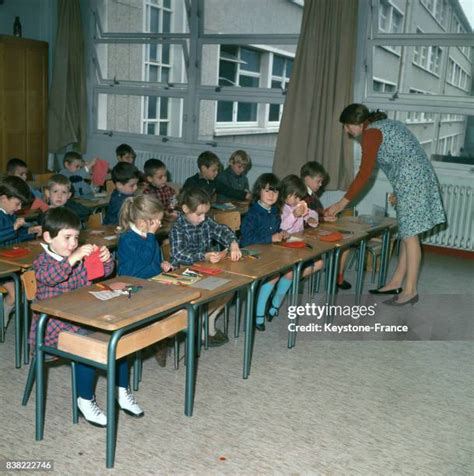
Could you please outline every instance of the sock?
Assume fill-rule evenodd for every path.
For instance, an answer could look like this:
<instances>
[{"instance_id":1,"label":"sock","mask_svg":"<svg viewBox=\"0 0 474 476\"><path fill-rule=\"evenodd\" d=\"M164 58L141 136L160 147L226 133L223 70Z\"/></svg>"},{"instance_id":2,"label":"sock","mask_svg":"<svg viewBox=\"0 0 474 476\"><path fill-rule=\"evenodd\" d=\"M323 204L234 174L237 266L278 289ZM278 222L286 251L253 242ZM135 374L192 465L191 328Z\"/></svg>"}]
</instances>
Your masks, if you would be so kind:
<instances>
[{"instance_id":1,"label":"sock","mask_svg":"<svg viewBox=\"0 0 474 476\"><path fill-rule=\"evenodd\" d=\"M292 279L288 279L282 276L278 282L276 291L272 301L272 308L270 311L271 315L276 315L281 304L292 283Z\"/></svg>"},{"instance_id":2,"label":"sock","mask_svg":"<svg viewBox=\"0 0 474 476\"><path fill-rule=\"evenodd\" d=\"M256 322L261 325L264 321L264 319L266 304L273 289L275 285L274 283L269 283L269 282L262 285L259 292L256 311L257 318Z\"/></svg>"},{"instance_id":3,"label":"sock","mask_svg":"<svg viewBox=\"0 0 474 476\"><path fill-rule=\"evenodd\" d=\"M342 284L344 280L344 273L338 273L337 282L337 284Z\"/></svg>"}]
</instances>

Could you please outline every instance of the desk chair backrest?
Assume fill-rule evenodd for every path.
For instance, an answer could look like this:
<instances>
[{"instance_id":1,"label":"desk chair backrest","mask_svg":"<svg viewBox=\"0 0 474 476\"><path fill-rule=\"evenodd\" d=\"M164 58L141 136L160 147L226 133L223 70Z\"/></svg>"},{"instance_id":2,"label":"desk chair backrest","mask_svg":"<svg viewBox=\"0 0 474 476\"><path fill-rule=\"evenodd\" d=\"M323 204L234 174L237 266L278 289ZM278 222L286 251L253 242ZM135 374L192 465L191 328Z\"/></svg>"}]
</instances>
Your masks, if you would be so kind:
<instances>
[{"instance_id":1,"label":"desk chair backrest","mask_svg":"<svg viewBox=\"0 0 474 476\"><path fill-rule=\"evenodd\" d=\"M163 260L168 261L170 261L171 249L170 243L169 239L166 239L162 242L161 247Z\"/></svg>"},{"instance_id":2,"label":"desk chair backrest","mask_svg":"<svg viewBox=\"0 0 474 476\"><path fill-rule=\"evenodd\" d=\"M226 225L235 232L240 229L241 221L241 214L237 211L223 211L221 212L216 212L214 215L214 219L217 223Z\"/></svg>"},{"instance_id":3,"label":"desk chair backrest","mask_svg":"<svg viewBox=\"0 0 474 476\"><path fill-rule=\"evenodd\" d=\"M21 276L21 280L25 293L26 297L28 301L32 301L36 296L37 286L35 274L34 270L30 270L25 272Z\"/></svg>"},{"instance_id":4,"label":"desk chair backrest","mask_svg":"<svg viewBox=\"0 0 474 476\"><path fill-rule=\"evenodd\" d=\"M102 212L98 212L93 214L89 216L87 223L87 228L96 229L101 227L102 223L103 215L102 217Z\"/></svg>"}]
</instances>

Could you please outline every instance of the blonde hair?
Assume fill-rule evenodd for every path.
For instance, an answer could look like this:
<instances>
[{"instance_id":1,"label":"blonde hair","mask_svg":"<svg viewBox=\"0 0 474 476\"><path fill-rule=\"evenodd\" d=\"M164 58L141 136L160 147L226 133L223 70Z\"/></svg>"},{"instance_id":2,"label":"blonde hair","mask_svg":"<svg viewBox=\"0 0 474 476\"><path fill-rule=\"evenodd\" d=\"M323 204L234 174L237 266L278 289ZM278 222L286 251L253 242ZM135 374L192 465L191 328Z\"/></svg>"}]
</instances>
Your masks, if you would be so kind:
<instances>
[{"instance_id":1,"label":"blonde hair","mask_svg":"<svg viewBox=\"0 0 474 476\"><path fill-rule=\"evenodd\" d=\"M139 195L137 196L129 197L124 202L120 210L119 223L121 228L121 232L127 231L130 227L131 223L135 224L139 220L149 220L160 214L164 214L164 209L160 201L156 198L150 195Z\"/></svg>"},{"instance_id":2,"label":"blonde hair","mask_svg":"<svg viewBox=\"0 0 474 476\"><path fill-rule=\"evenodd\" d=\"M237 151L233 152L229 159L229 163L240 163L245 165L248 167L250 166L251 162L250 156L248 155L246 151L242 150L235 150Z\"/></svg>"}]
</instances>

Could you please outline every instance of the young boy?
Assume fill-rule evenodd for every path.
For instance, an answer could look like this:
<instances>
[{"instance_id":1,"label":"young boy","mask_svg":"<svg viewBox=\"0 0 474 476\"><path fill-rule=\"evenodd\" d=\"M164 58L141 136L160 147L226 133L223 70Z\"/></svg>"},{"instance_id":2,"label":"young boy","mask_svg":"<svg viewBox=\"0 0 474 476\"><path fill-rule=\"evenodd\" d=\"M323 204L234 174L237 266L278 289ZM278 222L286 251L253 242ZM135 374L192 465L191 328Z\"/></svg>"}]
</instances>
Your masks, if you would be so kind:
<instances>
[{"instance_id":1,"label":"young boy","mask_svg":"<svg viewBox=\"0 0 474 476\"><path fill-rule=\"evenodd\" d=\"M127 144L120 144L116 149L116 157L118 162L126 162L131 164L135 164L134 163L136 157L136 154L133 149L132 147Z\"/></svg>"},{"instance_id":2,"label":"young boy","mask_svg":"<svg viewBox=\"0 0 474 476\"><path fill-rule=\"evenodd\" d=\"M229 160L229 166L217 176L216 181L219 185L225 187L224 192L219 192L217 199L219 201L225 201L229 199L228 190L234 190L241 191L246 193L245 200L250 200L251 196L248 178L247 178L246 173L250 165L250 158L246 152L242 150L236 150L231 156Z\"/></svg>"},{"instance_id":3,"label":"young boy","mask_svg":"<svg viewBox=\"0 0 474 476\"><path fill-rule=\"evenodd\" d=\"M55 174L49 179L47 187L44 192L46 201L47 201L50 208L55 208L64 206L77 214L81 220L81 222L86 221L92 212L86 207L71 199L72 194L71 189L72 185L69 179L63 175L59 174Z\"/></svg>"},{"instance_id":4,"label":"young boy","mask_svg":"<svg viewBox=\"0 0 474 476\"><path fill-rule=\"evenodd\" d=\"M91 284L88 278L86 266L83 261L85 257L97 252L104 268L104 276L108 276L113 271L114 263L107 248L89 244L78 247L78 241L80 225L79 217L73 212L63 207L57 207L47 211L44 218L43 239L45 243L41 245L44 250L33 263L37 283L36 300L46 300ZM75 372L78 397L77 402L79 410L88 422L96 426L106 427L107 417L97 404L94 395L94 387L96 376L96 368L77 362ZM127 358L117 361L118 387L118 402L121 409L135 417L141 417L144 413L138 405L128 387L128 369ZM59 332L67 331L85 335L91 332L85 328L52 317L47 323L44 340L46 345L57 346ZM34 348L36 340L36 334L39 315L34 313L31 326L29 341Z\"/></svg>"},{"instance_id":5,"label":"young boy","mask_svg":"<svg viewBox=\"0 0 474 476\"><path fill-rule=\"evenodd\" d=\"M199 172L193 176L188 178L183 185L183 189L194 187L203 189L208 193L211 200L215 192L219 194L225 194L228 198L241 201L246 199L247 195L247 192L228 188L227 186L215 181L217 175L221 166L220 160L213 152L205 151L199 155L197 162L199 170Z\"/></svg>"},{"instance_id":6,"label":"young boy","mask_svg":"<svg viewBox=\"0 0 474 476\"><path fill-rule=\"evenodd\" d=\"M86 179L90 180L90 171L95 163L96 159L93 159L90 163L85 163L80 153L72 151L66 153L63 159L63 169L61 169L60 174L69 178L71 182L75 197L89 197L93 196L93 191Z\"/></svg>"},{"instance_id":7,"label":"young boy","mask_svg":"<svg viewBox=\"0 0 474 476\"><path fill-rule=\"evenodd\" d=\"M14 176L19 177L26 182L28 175L28 168L26 162L18 158L11 158L7 164L7 176Z\"/></svg>"},{"instance_id":8,"label":"young boy","mask_svg":"<svg viewBox=\"0 0 474 476\"><path fill-rule=\"evenodd\" d=\"M126 198L133 196L137 189L140 173L138 169L133 164L126 162L119 162L112 170L112 180L116 188L112 193L105 217L103 221L104 224L109 224L118 225L120 209Z\"/></svg>"},{"instance_id":9,"label":"young boy","mask_svg":"<svg viewBox=\"0 0 474 476\"><path fill-rule=\"evenodd\" d=\"M309 207L310 208L318 213L320 222L330 221L330 217L324 216L324 208L319 199L318 193L323 184L328 176L327 172L321 164L316 161L309 161L301 167L300 175L304 182L307 188L308 194L305 200ZM346 290L351 288L351 284L344 280L344 273L345 265L348 256L349 250L345 250L341 255L340 264L337 281L337 287L341 289Z\"/></svg>"},{"instance_id":10,"label":"young boy","mask_svg":"<svg viewBox=\"0 0 474 476\"><path fill-rule=\"evenodd\" d=\"M142 194L150 194L157 198L161 203L166 213L176 216L176 212L174 211L174 207L176 204L176 193L174 189L167 184L167 170L165 164L160 160L152 158L146 161L144 165L144 172L147 182Z\"/></svg>"},{"instance_id":11,"label":"young boy","mask_svg":"<svg viewBox=\"0 0 474 476\"><path fill-rule=\"evenodd\" d=\"M30 190L26 182L21 178L14 176L10 176L3 179L0 183L0 245L2 247L29 240L35 239L37 234L41 234L41 226L35 226L29 227L25 226L25 218L16 218L16 213L21 209L22 205L30 202L32 198ZM1 284L7 289L7 294L4 300L4 314L7 323L10 314L14 307L15 295L15 290L13 281L6 281Z\"/></svg>"}]
</instances>

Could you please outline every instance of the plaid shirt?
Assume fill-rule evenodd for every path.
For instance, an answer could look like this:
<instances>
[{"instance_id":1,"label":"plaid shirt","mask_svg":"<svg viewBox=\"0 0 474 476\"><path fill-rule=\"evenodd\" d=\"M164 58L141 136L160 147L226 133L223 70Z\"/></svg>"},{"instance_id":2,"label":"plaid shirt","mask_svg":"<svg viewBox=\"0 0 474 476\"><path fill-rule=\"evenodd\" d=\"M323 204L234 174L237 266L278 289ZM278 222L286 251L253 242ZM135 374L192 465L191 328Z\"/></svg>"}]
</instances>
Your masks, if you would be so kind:
<instances>
[{"instance_id":1,"label":"plaid shirt","mask_svg":"<svg viewBox=\"0 0 474 476\"><path fill-rule=\"evenodd\" d=\"M198 261L203 261L205 258L205 253L211 251L212 247L212 242L215 241L228 248L232 242L236 241L236 237L233 231L225 225L218 224L210 218L206 217L205 221L196 226L190 223L186 218L184 214L180 214L177 220L171 229L169 237L171 246L171 263L173 266L186 265L190 265Z\"/></svg>"},{"instance_id":2,"label":"plaid shirt","mask_svg":"<svg viewBox=\"0 0 474 476\"><path fill-rule=\"evenodd\" d=\"M87 278L87 271L82 261L71 267L66 257L59 261L44 250L33 263L37 284L36 300L40 301L58 296L64 293L72 291L85 286L89 286L91 283ZM82 328L68 322L50 318L47 323L44 340L45 345L52 346L57 346L58 336L61 331L79 332ZM39 314L34 313L30 330L29 341L34 348L36 341L36 332ZM109 261L104 263L105 276L107 276L113 271L114 263L111 258Z\"/></svg>"},{"instance_id":3,"label":"plaid shirt","mask_svg":"<svg viewBox=\"0 0 474 476\"><path fill-rule=\"evenodd\" d=\"M156 187L149 182L144 189L142 194L148 194L152 195L158 199L162 204L165 210L169 212L173 211L170 205L171 203L171 199L177 194L173 188L166 184L159 188Z\"/></svg>"}]
</instances>

